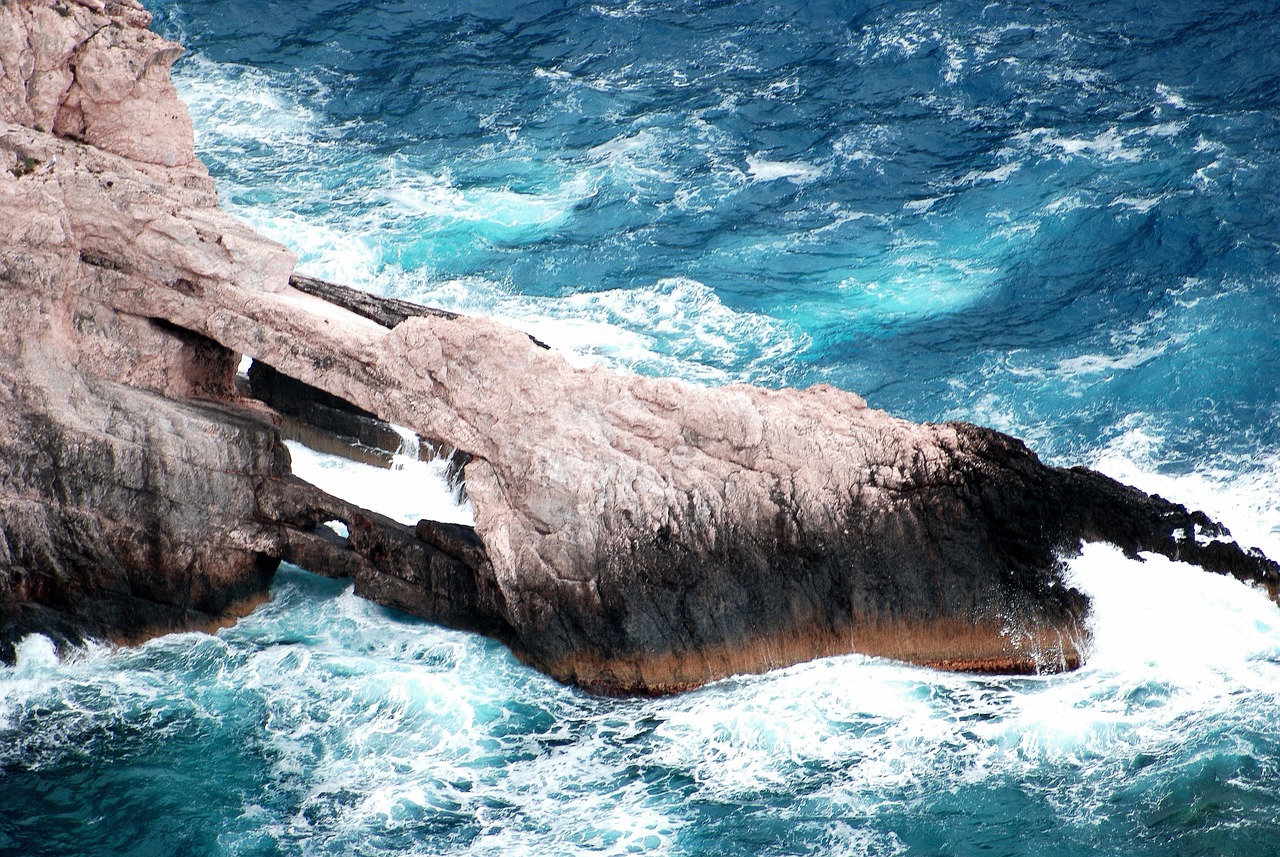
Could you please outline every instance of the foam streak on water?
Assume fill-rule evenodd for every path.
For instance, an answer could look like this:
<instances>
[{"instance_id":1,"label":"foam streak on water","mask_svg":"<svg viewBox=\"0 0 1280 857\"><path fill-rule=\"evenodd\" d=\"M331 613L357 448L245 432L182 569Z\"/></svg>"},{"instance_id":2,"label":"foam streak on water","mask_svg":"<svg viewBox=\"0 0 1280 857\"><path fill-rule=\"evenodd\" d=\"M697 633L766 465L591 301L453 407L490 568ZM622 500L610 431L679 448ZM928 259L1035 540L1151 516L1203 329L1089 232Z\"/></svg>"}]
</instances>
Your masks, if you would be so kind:
<instances>
[{"instance_id":1,"label":"foam streak on water","mask_svg":"<svg viewBox=\"0 0 1280 857\"><path fill-rule=\"evenodd\" d=\"M853 656L829 659L765 676L731 680L676 699L629 703L589 699L526 670L494 644L396 615L355 598L347 586L283 571L271 604L218 636L174 635L131 650L97 649L60 664L39 637L24 643L18 667L4 672L0 722L6 783L38 803L5 807L5 831L33 843L34 818L127 814L132 827L39 828L48 849L119 845L142 833L178 846L232 853L536 853L876 853L937 848L954 841L1030 850L1074 845L1162 853L1168 839L1214 851L1264 844L1276 799L1280 731L1270 713L1280 689L1280 618L1269 601L1237 584L1155 558L1141 565L1098 547L1073 564L1077 580L1096 597L1096 650L1088 668L1067 677L977 680Z\"/></svg>"},{"instance_id":2,"label":"foam streak on water","mask_svg":"<svg viewBox=\"0 0 1280 857\"><path fill-rule=\"evenodd\" d=\"M390 295L509 318L576 360L705 382L836 383L911 419L967 419L1015 433L1053 463L1083 463L1221 518L1243 542L1280 556L1280 182L1280 96L1273 45L1280 44L1280 12L1265 2L1132 3L790 2L345 3L340 0L155 0L156 26L190 48L174 71L225 207L299 253L303 271ZM525 669L498 645L373 607L338 583L283 569L268 605L218 635L173 635L130 650L98 647L59 662L45 639L26 640L17 667L0 668L0 853L565 855L649 853L685 855L1280 854L1280 610L1248 587L1156 557L1134 562L1101 545L1068 560L1072 580L1094 597L1092 658L1073 675L1010 679L947 675L857 656L829 659L657 701L595 700ZM438 475L352 469L293 451L317 482L409 521L421 514L460 514Z\"/></svg>"}]
</instances>

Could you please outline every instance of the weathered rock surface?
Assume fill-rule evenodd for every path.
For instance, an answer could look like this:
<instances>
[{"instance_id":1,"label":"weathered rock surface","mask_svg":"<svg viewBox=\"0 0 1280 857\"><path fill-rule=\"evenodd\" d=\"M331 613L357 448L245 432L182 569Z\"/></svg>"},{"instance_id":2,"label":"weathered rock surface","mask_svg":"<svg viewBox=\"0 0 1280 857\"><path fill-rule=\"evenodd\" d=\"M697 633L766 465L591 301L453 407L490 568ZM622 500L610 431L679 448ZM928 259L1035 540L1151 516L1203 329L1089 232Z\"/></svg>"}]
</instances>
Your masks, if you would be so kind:
<instances>
[{"instance_id":1,"label":"weathered rock surface","mask_svg":"<svg viewBox=\"0 0 1280 857\"><path fill-rule=\"evenodd\" d=\"M110 307L109 291L119 279L191 289L203 278L226 278L258 285L285 280L294 260L284 249L264 241L219 211L213 184L191 150L190 122L167 77L167 67L180 49L143 29L150 17L135 3L11 3L0 6L0 326L0 594L0 656L25 632L40 631L71 641L87 635L131 639L175 628L208 626L229 620L263 598L277 560L265 550L275 532L256 524L256 489L262 479L287 473L289 464L268 409L236 397L233 381L238 355L216 343L145 314L121 315ZM56 138L45 127L82 139Z\"/></svg>"},{"instance_id":2,"label":"weathered rock surface","mask_svg":"<svg viewBox=\"0 0 1280 857\"><path fill-rule=\"evenodd\" d=\"M0 57L4 58L0 83L0 121L47 130L144 163L204 169L195 157L190 117L169 81L168 70L182 49L146 29L152 18L135 0L62 0L52 3L6 2L0 5Z\"/></svg>"},{"instance_id":3,"label":"weathered rock surface","mask_svg":"<svg viewBox=\"0 0 1280 857\"><path fill-rule=\"evenodd\" d=\"M660 693L827 654L859 650L947 668L1020 672L1072 668L1084 654L1088 599L1062 581L1059 556L1092 539L1189 560L1278 592L1277 565L1232 543L1196 541L1225 531L1203 516L1085 470L1048 468L1013 438L966 424L917 425L898 420L837 389L706 388L571 365L528 335L491 321L418 308L291 275L293 256L219 212L212 182L191 153L190 123L166 76L179 49L144 30L147 14L134 2L22 2L0 4L0 319L11 334L0 347L0 642L37 629L72 639L85 633L123 638L229 620L261 596L277 560L356 580L357 592L385 604L502 639L527 661L561 679L607 693ZM477 516L474 530L425 522L408 529L292 479L270 410L238 394L232 376L240 353L385 420L408 426L466 453L465 480ZM334 518L348 524L347 540L319 525Z\"/></svg>"},{"instance_id":4,"label":"weathered rock surface","mask_svg":"<svg viewBox=\"0 0 1280 857\"><path fill-rule=\"evenodd\" d=\"M1017 672L1069 668L1080 663L1087 599L1061 581L1059 556L1088 540L1109 540L1130 553L1151 550L1264 584L1276 595L1276 566L1231 544L1202 545L1194 538L1224 533L1207 518L1087 470L1046 468L1020 441L967 424L915 425L867 407L857 396L827 387L774 391L742 386L712 390L671 381L620 375L602 368L576 369L523 334L482 319L433 314L386 320L395 327L382 333L321 318L310 338L288 330L312 303L284 292L258 298L252 318L226 303L215 324L202 327L197 308L181 295L164 301L165 317L223 340L251 344L271 365L471 454L465 475L486 560L477 566L480 618L523 657L560 678L606 692L663 692L830 653L860 650L948 668Z\"/></svg>"},{"instance_id":5,"label":"weathered rock surface","mask_svg":"<svg viewBox=\"0 0 1280 857\"><path fill-rule=\"evenodd\" d=\"M261 417L208 403L174 399L70 373L46 385L0 373L0 458L4 463L0 511L0 655L25 633L42 632L64 642L86 637L137 639L177 628L217 626L263 600L275 563L254 544L255 489L259 481L288 468L272 424Z\"/></svg>"}]
</instances>

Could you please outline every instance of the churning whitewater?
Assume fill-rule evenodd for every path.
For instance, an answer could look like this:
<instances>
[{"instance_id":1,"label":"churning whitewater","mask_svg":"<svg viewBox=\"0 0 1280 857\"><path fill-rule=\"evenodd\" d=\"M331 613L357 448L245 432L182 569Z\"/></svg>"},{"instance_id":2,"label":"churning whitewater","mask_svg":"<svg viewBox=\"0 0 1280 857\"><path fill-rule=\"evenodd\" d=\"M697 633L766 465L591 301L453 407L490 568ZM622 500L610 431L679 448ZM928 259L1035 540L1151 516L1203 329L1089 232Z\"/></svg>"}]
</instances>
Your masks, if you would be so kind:
<instances>
[{"instance_id":1,"label":"churning whitewater","mask_svg":"<svg viewBox=\"0 0 1280 857\"><path fill-rule=\"evenodd\" d=\"M508 319L574 359L703 383L835 384L911 420L966 419L1017 435L1053 464L1083 464L1221 519L1240 541L1280 557L1280 70L1280 13L1267 3L1202 2L1157 10L1138 3L700 3L669 0L553 4L155 0L156 29L189 47L173 71L226 209L301 255L300 271L383 294ZM94 647L60 662L45 638L27 638L15 667L0 667L0 853L486 855L1280 854L1280 611L1259 591L1155 556L1138 562L1100 545L1069 561L1073 582L1093 596L1093 653L1083 670L1055 677L995 678L946 674L859 656L827 659L659 700L605 701L556 684L484 638L441 629L356 599L349 585L282 568L269 603L218 634L173 634L134 648ZM391 469L368 468L291 445L296 470L322 487L400 519L470 520L445 464L400 455Z\"/></svg>"}]
</instances>

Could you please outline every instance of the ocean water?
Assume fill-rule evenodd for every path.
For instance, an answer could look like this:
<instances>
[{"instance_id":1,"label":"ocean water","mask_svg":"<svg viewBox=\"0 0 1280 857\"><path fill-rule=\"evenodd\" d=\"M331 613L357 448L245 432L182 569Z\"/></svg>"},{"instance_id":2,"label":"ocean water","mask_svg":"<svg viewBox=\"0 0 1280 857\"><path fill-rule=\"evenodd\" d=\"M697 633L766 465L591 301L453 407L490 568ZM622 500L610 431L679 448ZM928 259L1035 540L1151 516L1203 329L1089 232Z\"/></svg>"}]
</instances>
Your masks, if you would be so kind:
<instances>
[{"instance_id":1,"label":"ocean water","mask_svg":"<svg viewBox=\"0 0 1280 857\"><path fill-rule=\"evenodd\" d=\"M1085 464L1220 517L1243 541L1280 554L1280 8L1262 2L677 2L670 0L535 3L296 0L149 0L159 30L189 46L174 75L226 208L299 253L301 271L394 296L508 318L577 360L705 383L836 384L913 420L965 419L1015 433L1055 464ZM0 668L0 854L842 855L1280 855L1280 609L1251 588L1155 557L1139 563L1096 545L1071 561L1071 575L1094 599L1094 652L1081 671L1057 677L997 678L946 674L858 656L827 659L662 700L598 700L520 666L502 647L358 600L347 585L284 567L267 605L217 635L175 634L132 649L97 646L59 662L46 639L28 638L15 667ZM389 500L388 514L468 519L439 466L407 461L375 474L294 446L299 469L341 494Z\"/></svg>"}]
</instances>

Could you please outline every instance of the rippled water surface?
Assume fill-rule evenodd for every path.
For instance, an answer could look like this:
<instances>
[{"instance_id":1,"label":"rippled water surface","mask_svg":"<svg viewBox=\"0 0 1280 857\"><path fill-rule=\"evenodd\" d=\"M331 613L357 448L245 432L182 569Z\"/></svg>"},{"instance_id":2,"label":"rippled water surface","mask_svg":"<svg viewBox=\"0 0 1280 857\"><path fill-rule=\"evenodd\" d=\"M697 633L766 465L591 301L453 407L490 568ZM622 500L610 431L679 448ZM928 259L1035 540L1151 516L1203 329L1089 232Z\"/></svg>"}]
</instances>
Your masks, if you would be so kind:
<instances>
[{"instance_id":1,"label":"rippled water surface","mask_svg":"<svg viewBox=\"0 0 1280 857\"><path fill-rule=\"evenodd\" d=\"M390 295L509 318L578 360L708 383L837 384L912 419L966 419L1014 432L1054 463L1084 463L1219 516L1244 540L1280 557L1280 15L1267 3L805 3L703 2L504 3L156 0L156 28L189 46L174 72L225 207L300 254L300 270ZM830 659L658 701L599 700L553 684L486 640L441 629L360 601L343 585L284 568L266 605L231 630L166 637L133 649L96 648L59 663L43 638L28 639L16 668L0 668L0 853L238 854L1123 855L1280 854L1280 610L1253 590L1159 558L1137 563L1099 546L1072 561L1072 575L1095 599L1093 658L1081 672L1053 678L993 679L942 674L856 656ZM434 469L409 465L380 476L297 450L298 464L349 493L395 497L393 514L465 517Z\"/></svg>"}]
</instances>

